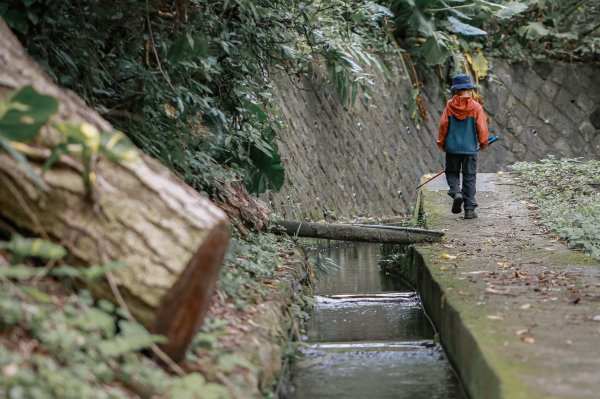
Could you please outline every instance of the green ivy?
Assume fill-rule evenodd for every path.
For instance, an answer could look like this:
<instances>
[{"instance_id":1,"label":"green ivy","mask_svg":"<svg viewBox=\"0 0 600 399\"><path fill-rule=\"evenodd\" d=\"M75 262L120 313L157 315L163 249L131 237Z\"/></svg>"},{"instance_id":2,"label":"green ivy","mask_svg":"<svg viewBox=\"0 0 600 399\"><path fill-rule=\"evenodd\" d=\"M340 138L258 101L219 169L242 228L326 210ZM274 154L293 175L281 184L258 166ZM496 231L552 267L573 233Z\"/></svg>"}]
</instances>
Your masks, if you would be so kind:
<instances>
[{"instance_id":1,"label":"green ivy","mask_svg":"<svg viewBox=\"0 0 600 399\"><path fill-rule=\"evenodd\" d=\"M199 373L191 373L180 377L169 375L154 362L144 356L140 351L167 340L162 336L150 334L142 325L124 318L122 310L106 300L94 300L88 289L70 291L65 288L70 280L81 280L90 284L110 270L124 265L109 264L82 268L60 265L50 269L32 266L32 259L59 260L65 255L64 247L39 239L26 239L15 235L10 242L0 242L0 249L24 260L25 264L3 265L0 270L0 397L12 398L119 399L139 397L226 399L231 395L225 386L208 381ZM204 341L215 342L227 321L209 319L196 339L194 346L196 350L209 350ZM247 258L239 253L236 262L253 274L269 275L273 262L265 270L240 261L249 261L255 257L276 258L272 251L269 256L258 247L253 247L254 254ZM253 367L245 358L232 355L225 355L219 358L219 368L228 372L235 366Z\"/></svg>"}]
</instances>

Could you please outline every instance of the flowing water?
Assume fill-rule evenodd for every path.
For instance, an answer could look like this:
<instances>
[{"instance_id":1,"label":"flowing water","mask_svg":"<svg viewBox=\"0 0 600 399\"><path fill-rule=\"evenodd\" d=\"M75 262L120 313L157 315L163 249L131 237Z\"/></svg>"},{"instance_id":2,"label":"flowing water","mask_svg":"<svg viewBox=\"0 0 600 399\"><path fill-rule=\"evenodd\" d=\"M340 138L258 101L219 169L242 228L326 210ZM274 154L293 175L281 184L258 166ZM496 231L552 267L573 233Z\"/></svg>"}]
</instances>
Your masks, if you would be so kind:
<instances>
[{"instance_id":1,"label":"flowing water","mask_svg":"<svg viewBox=\"0 0 600 399\"><path fill-rule=\"evenodd\" d=\"M308 345L302 350L303 356L292 365L290 399L353 398L378 398L442 399L465 398L458 381L441 348L433 343L434 331L425 315L417 295L411 288L396 279L383 275L379 272L380 246L376 244L363 244L331 249L325 255L332 259L340 268L321 278L317 285L314 308L311 313L307 328L305 340Z\"/></svg>"}]
</instances>

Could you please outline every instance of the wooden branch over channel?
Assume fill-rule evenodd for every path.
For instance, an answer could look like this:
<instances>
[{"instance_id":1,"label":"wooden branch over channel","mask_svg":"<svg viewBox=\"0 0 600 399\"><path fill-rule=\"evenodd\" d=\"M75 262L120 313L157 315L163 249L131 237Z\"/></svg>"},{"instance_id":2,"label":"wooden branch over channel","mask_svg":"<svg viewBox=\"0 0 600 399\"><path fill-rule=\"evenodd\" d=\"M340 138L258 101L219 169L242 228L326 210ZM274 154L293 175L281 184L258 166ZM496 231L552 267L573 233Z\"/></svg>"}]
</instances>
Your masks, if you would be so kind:
<instances>
[{"instance_id":1,"label":"wooden branch over channel","mask_svg":"<svg viewBox=\"0 0 600 399\"><path fill-rule=\"evenodd\" d=\"M444 233L430 230L410 228L404 228L397 226L365 225L334 224L326 223L316 223L282 220L274 223L269 230L276 234L284 234L303 237L349 241L378 243L395 244L410 244L431 241L439 241Z\"/></svg>"}]
</instances>

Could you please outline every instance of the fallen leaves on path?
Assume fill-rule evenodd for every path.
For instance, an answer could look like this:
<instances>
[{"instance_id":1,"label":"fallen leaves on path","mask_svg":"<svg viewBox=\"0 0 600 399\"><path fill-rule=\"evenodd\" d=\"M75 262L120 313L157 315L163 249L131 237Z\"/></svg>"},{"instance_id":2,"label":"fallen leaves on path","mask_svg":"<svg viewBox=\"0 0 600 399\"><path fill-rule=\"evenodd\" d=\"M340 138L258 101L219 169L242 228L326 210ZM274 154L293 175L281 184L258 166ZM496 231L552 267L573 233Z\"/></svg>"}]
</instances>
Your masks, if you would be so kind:
<instances>
[{"instance_id":1,"label":"fallen leaves on path","mask_svg":"<svg viewBox=\"0 0 600 399\"><path fill-rule=\"evenodd\" d=\"M452 255L448 254L445 252L441 252L439 256L440 259L445 260L452 260L457 258L459 256L457 255Z\"/></svg>"},{"instance_id":2,"label":"fallen leaves on path","mask_svg":"<svg viewBox=\"0 0 600 399\"><path fill-rule=\"evenodd\" d=\"M527 344L534 344L536 342L535 339L536 338L523 336L521 337L521 341L522 341Z\"/></svg>"},{"instance_id":3,"label":"fallen leaves on path","mask_svg":"<svg viewBox=\"0 0 600 399\"><path fill-rule=\"evenodd\" d=\"M487 293L503 295L511 295L511 294L509 290L503 290L501 291L496 289L492 287L487 287L486 290Z\"/></svg>"}]
</instances>

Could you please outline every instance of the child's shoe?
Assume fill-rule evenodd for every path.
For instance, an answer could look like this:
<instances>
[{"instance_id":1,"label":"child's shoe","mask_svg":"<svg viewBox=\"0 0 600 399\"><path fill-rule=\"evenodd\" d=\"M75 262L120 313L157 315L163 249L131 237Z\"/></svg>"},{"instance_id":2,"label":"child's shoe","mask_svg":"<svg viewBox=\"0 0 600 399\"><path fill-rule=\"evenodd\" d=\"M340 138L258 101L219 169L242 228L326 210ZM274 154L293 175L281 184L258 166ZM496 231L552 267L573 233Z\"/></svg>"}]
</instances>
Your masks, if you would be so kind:
<instances>
[{"instance_id":1,"label":"child's shoe","mask_svg":"<svg viewBox=\"0 0 600 399\"><path fill-rule=\"evenodd\" d=\"M462 212L463 197L461 193L457 193L454 197L451 212L455 214L458 214Z\"/></svg>"},{"instance_id":2,"label":"child's shoe","mask_svg":"<svg viewBox=\"0 0 600 399\"><path fill-rule=\"evenodd\" d=\"M475 213L474 209L465 209L465 212L464 219L472 219L477 218L477 214Z\"/></svg>"}]
</instances>

